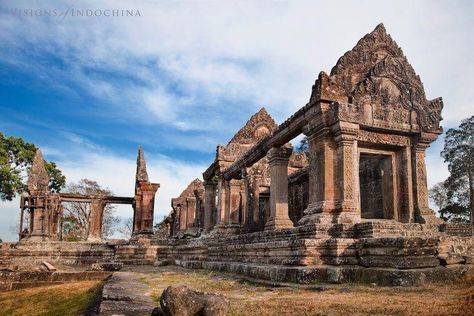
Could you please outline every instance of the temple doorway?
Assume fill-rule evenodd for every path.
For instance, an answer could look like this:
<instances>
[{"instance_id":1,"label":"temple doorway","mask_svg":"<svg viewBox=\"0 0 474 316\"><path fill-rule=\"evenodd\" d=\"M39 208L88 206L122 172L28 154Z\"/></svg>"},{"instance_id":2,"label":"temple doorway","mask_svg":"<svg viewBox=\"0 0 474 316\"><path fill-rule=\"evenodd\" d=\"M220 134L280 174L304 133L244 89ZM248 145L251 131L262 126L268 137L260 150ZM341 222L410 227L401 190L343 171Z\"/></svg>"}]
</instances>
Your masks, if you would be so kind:
<instances>
[{"instance_id":1,"label":"temple doorway","mask_svg":"<svg viewBox=\"0 0 474 316\"><path fill-rule=\"evenodd\" d=\"M361 217L364 219L394 219L394 184L393 159L392 155L361 153L359 163L360 197Z\"/></svg>"}]
</instances>

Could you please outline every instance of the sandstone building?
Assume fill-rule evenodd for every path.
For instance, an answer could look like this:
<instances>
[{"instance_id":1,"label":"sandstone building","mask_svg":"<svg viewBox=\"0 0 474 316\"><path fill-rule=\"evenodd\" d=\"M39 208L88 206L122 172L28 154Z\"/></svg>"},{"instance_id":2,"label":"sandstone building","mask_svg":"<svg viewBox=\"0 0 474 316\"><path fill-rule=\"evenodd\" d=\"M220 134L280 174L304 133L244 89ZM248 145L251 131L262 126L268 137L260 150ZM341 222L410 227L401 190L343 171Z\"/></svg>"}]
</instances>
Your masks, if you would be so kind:
<instances>
[{"instance_id":1,"label":"sandstone building","mask_svg":"<svg viewBox=\"0 0 474 316\"><path fill-rule=\"evenodd\" d=\"M128 244L106 245L92 238L93 243L76 250L66 250L63 243L43 240L53 239L61 199L70 198L67 194L51 195L44 184L44 175L36 159L29 184L29 191L22 201L22 210L27 208L32 219L31 235L17 245L0 252L2 262L14 261L27 248L28 255L39 258L55 253L58 259L84 263L112 259L129 264L177 264L185 267L223 270L276 281L306 282L321 281L337 282L361 280L386 284L407 284L459 276L472 267L474 255L474 240L467 225L443 223L429 207L425 159L425 151L443 130L440 125L443 102L441 98L428 100L422 82L399 47L380 24L339 59L329 74L321 72L313 85L309 102L278 126L264 108L253 115L225 146L217 146L215 159L203 173L203 181L196 179L177 197L171 200L172 210L165 220L168 238L155 238L151 233L153 214L153 197L159 185L148 182L142 150L139 154L134 198L108 197L77 197L90 200L99 215L103 203L125 202L134 204L134 237ZM308 151L296 152L289 143L301 133L308 139ZM42 243L43 250L39 254L33 244ZM100 226L100 214L93 226Z\"/></svg>"}]
</instances>

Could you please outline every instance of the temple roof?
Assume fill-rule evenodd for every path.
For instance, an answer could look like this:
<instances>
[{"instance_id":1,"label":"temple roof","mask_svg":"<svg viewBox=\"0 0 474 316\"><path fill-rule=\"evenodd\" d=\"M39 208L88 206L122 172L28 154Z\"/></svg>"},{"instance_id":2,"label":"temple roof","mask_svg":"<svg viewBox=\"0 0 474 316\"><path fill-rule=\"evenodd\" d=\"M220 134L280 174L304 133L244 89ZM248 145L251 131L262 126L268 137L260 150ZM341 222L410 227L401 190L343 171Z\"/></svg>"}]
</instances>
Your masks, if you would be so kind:
<instances>
[{"instance_id":1,"label":"temple roof","mask_svg":"<svg viewBox=\"0 0 474 316\"><path fill-rule=\"evenodd\" d=\"M37 149L30 171L27 183L28 190L30 193L41 192L47 192L49 189L49 177L47 172L45 168L45 163L40 149Z\"/></svg>"},{"instance_id":2,"label":"temple roof","mask_svg":"<svg viewBox=\"0 0 474 316\"><path fill-rule=\"evenodd\" d=\"M192 197L194 196L194 190L204 189L203 182L199 179L197 178L188 184L188 185L185 190L183 190L179 197L181 198Z\"/></svg>"},{"instance_id":3,"label":"temple roof","mask_svg":"<svg viewBox=\"0 0 474 316\"><path fill-rule=\"evenodd\" d=\"M252 115L246 123L231 139L228 144L233 143L245 144L252 143L266 135L266 133L271 132L277 125L272 117L271 117L263 106L259 111ZM261 128L261 133L259 133L259 128Z\"/></svg>"},{"instance_id":4,"label":"temple roof","mask_svg":"<svg viewBox=\"0 0 474 316\"><path fill-rule=\"evenodd\" d=\"M438 131L441 118L441 110L443 106L441 98L429 101L426 98L424 88L422 83L400 48L387 32L383 24L379 24L373 31L360 39L354 48L344 54L332 69L329 76L322 71L314 86L310 102L315 102L322 99L359 105L369 104L380 107L385 107L393 109L401 108L416 111L418 123L424 131Z\"/></svg>"}]
</instances>

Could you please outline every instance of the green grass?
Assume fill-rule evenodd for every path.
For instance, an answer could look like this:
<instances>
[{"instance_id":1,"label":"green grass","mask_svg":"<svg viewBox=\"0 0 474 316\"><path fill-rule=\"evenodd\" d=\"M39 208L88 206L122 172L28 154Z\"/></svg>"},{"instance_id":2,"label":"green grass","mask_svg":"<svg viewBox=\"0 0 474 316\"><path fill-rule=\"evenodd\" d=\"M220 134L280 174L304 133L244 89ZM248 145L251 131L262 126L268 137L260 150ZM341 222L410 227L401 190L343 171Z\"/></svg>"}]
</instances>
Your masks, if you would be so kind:
<instances>
[{"instance_id":1,"label":"green grass","mask_svg":"<svg viewBox=\"0 0 474 316\"><path fill-rule=\"evenodd\" d=\"M91 281L80 282L51 286L18 290L0 293L0 315L30 315L53 316L61 315L68 316L86 315L95 307L98 302L103 282Z\"/></svg>"}]
</instances>

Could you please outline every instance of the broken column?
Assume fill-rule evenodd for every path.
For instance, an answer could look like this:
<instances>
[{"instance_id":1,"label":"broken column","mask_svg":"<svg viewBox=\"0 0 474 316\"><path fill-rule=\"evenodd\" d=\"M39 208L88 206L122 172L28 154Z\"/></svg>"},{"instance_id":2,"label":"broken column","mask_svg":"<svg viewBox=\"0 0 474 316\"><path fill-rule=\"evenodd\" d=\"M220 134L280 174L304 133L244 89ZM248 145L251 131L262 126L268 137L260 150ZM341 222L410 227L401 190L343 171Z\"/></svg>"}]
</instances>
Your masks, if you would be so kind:
<instances>
[{"instance_id":1,"label":"broken column","mask_svg":"<svg viewBox=\"0 0 474 316\"><path fill-rule=\"evenodd\" d=\"M133 206L134 212L133 235L142 234L153 234L154 201L156 192L160 185L157 183L151 183L148 178L146 167L146 164L142 147L139 147L137 161L137 166L135 190L135 194Z\"/></svg>"},{"instance_id":2,"label":"broken column","mask_svg":"<svg viewBox=\"0 0 474 316\"><path fill-rule=\"evenodd\" d=\"M265 226L265 230L272 230L293 227L293 224L288 215L288 164L292 151L291 145L278 148L272 148L268 153L268 157L271 175L270 198L270 217Z\"/></svg>"},{"instance_id":3,"label":"broken column","mask_svg":"<svg viewBox=\"0 0 474 316\"><path fill-rule=\"evenodd\" d=\"M93 197L90 205L91 209L89 220L89 228L87 240L90 241L102 241L102 236L103 216L105 205L106 205L101 198Z\"/></svg>"}]
</instances>

